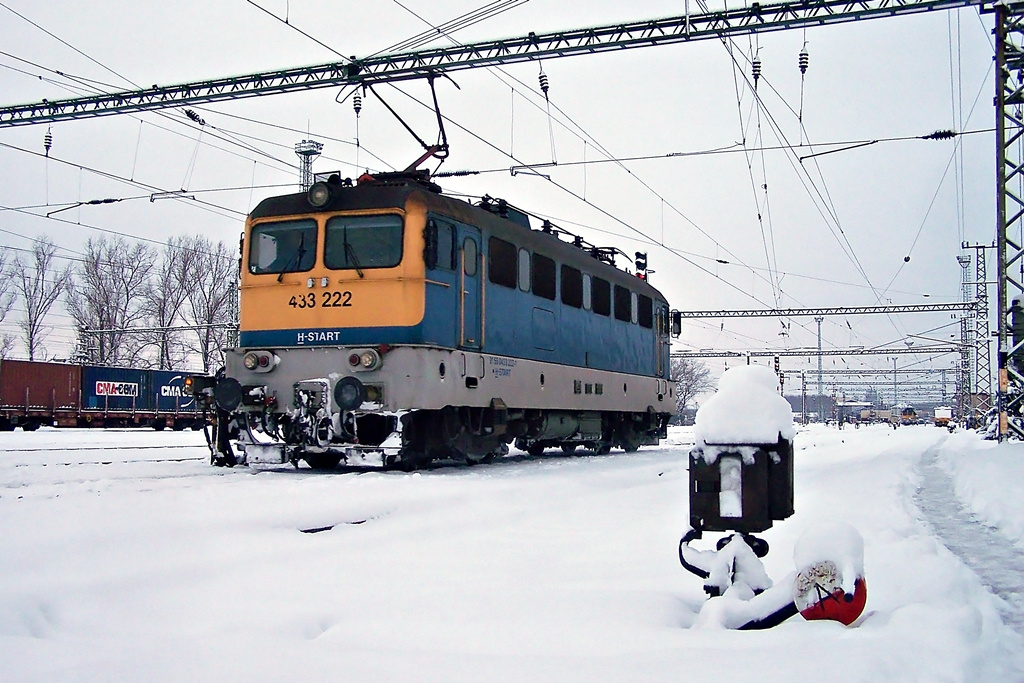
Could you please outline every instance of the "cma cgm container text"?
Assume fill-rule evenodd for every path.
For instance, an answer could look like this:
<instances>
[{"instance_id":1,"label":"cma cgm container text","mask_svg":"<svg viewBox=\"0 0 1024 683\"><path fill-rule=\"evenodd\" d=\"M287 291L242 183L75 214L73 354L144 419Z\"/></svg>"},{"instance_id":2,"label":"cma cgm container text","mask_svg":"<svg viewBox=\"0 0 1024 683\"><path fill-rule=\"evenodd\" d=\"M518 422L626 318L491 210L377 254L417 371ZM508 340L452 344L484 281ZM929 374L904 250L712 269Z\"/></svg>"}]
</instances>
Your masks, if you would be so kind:
<instances>
[{"instance_id":1,"label":"cma cgm container text","mask_svg":"<svg viewBox=\"0 0 1024 683\"><path fill-rule=\"evenodd\" d=\"M87 411L116 412L151 412L155 410L156 402L152 389L152 378L151 371L143 369L132 369L91 366L83 366L82 371L82 410Z\"/></svg>"}]
</instances>

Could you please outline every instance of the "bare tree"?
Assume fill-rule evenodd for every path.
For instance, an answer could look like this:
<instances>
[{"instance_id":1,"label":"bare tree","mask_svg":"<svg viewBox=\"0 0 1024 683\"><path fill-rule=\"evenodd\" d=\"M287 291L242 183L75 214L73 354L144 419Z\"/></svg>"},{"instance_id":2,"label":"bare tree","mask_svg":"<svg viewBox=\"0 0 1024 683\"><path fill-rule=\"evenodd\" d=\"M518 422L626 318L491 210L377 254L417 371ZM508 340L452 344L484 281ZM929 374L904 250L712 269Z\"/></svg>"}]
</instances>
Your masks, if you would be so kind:
<instances>
[{"instance_id":1,"label":"bare tree","mask_svg":"<svg viewBox=\"0 0 1024 683\"><path fill-rule=\"evenodd\" d=\"M710 372L705 364L695 359L687 358L674 358L671 363L672 377L676 384L675 397L677 414L681 414L690 402L699 395L714 389L714 383L710 377Z\"/></svg>"},{"instance_id":2,"label":"bare tree","mask_svg":"<svg viewBox=\"0 0 1024 683\"><path fill-rule=\"evenodd\" d=\"M226 346L229 335L228 326L237 322L233 317L231 303L237 286L238 264L237 255L222 242L214 244L204 236L194 236L187 241L187 257L192 262L187 266L189 273L184 318L188 324L196 327L191 349L200 356L204 372L208 373L220 367L223 363L222 347Z\"/></svg>"},{"instance_id":3,"label":"bare tree","mask_svg":"<svg viewBox=\"0 0 1024 683\"><path fill-rule=\"evenodd\" d=\"M53 263L56 247L50 239L44 236L34 240L31 255L23 261L20 256L15 258L12 269L14 288L24 305L25 312L24 317L19 323L30 360L34 360L37 353L43 350L42 343L50 330L42 324L51 307L68 287L71 277L71 265L59 271Z\"/></svg>"},{"instance_id":4,"label":"bare tree","mask_svg":"<svg viewBox=\"0 0 1024 683\"><path fill-rule=\"evenodd\" d=\"M143 243L130 244L122 238L108 240L103 237L87 241L85 258L77 269L75 282L70 286L66 297L68 309L75 321L81 343L90 362L101 365L136 365L143 362L141 353L146 341L134 333L125 333L124 329L137 326L146 319L145 298L146 287L154 257L151 249Z\"/></svg>"},{"instance_id":5,"label":"bare tree","mask_svg":"<svg viewBox=\"0 0 1024 683\"><path fill-rule=\"evenodd\" d=\"M152 276L147 284L144 295L144 309L148 323L154 330L146 340L156 348L157 366L161 369L172 369L182 363L187 354L180 330L169 329L179 321L188 292L188 279L192 269L194 251L187 248L187 238L175 237L169 240L154 268Z\"/></svg>"},{"instance_id":6,"label":"bare tree","mask_svg":"<svg viewBox=\"0 0 1024 683\"><path fill-rule=\"evenodd\" d=\"M15 294L11 287L13 272L12 266L7 263L7 252L0 252L0 322L2 322L13 306ZM13 350L16 339L14 335L4 332L0 337L0 359L6 359Z\"/></svg>"}]
</instances>

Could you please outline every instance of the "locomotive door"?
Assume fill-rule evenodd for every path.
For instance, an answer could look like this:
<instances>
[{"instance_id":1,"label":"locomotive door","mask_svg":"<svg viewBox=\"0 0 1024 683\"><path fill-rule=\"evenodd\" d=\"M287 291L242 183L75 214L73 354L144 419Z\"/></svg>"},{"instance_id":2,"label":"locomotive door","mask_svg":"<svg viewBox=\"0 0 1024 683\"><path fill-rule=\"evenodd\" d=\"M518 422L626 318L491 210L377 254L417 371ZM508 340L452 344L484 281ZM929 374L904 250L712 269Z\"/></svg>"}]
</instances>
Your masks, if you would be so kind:
<instances>
[{"instance_id":1,"label":"locomotive door","mask_svg":"<svg viewBox=\"0 0 1024 683\"><path fill-rule=\"evenodd\" d=\"M667 308L659 306L656 309L656 318L655 322L656 334L656 344L655 348L656 366L656 375L659 377L667 377L667 361L669 354L669 347L670 343L669 332L668 312Z\"/></svg>"},{"instance_id":2,"label":"locomotive door","mask_svg":"<svg viewBox=\"0 0 1024 683\"><path fill-rule=\"evenodd\" d=\"M460 348L480 349L482 345L482 286L480 244L481 240L480 231L474 227L460 226L459 230L460 246L459 250L460 258L460 315Z\"/></svg>"}]
</instances>

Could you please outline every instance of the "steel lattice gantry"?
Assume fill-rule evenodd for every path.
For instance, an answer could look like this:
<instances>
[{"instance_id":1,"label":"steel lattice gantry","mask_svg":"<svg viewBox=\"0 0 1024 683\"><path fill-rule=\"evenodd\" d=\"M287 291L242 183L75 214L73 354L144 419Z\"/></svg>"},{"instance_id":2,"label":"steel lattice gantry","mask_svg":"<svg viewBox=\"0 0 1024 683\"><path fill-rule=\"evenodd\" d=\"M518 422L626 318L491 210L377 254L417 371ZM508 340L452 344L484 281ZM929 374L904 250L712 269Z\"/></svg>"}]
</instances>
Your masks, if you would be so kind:
<instances>
[{"instance_id":1,"label":"steel lattice gantry","mask_svg":"<svg viewBox=\"0 0 1024 683\"><path fill-rule=\"evenodd\" d=\"M808 357L823 356L893 355L918 355L931 354L938 355L956 353L960 352L959 346L932 346L930 347L904 348L900 347L867 349L863 348L831 349L820 351L816 349L791 349L752 351L733 351L729 350L713 351L693 351L671 352L671 358L707 358L782 357L795 357L804 356Z\"/></svg>"},{"instance_id":2,"label":"steel lattice gantry","mask_svg":"<svg viewBox=\"0 0 1024 683\"><path fill-rule=\"evenodd\" d=\"M447 47L392 54L240 76L81 97L28 104L0 107L0 127L118 114L347 85L371 84L423 78L446 72L554 58L830 24L982 5L978 0L803 0L765 4L754 2L745 7L574 30L547 33Z\"/></svg>"},{"instance_id":3,"label":"steel lattice gantry","mask_svg":"<svg viewBox=\"0 0 1024 683\"><path fill-rule=\"evenodd\" d=\"M727 310L705 311L678 311L682 319L769 317L788 317L875 314L889 314L952 311L971 311L977 306L976 301L964 301L947 303L843 307L808 308Z\"/></svg>"},{"instance_id":4,"label":"steel lattice gantry","mask_svg":"<svg viewBox=\"0 0 1024 683\"><path fill-rule=\"evenodd\" d=\"M997 197L997 285L999 387L997 400L1000 414L1000 435L1005 437L1010 431L1024 439L1024 429L1014 420L1008 419L1008 415L1020 415L1024 394L1024 379L1009 360L1024 348L1024 340L1013 341L1010 334L1010 301L1024 294L1024 239L1021 234L1024 207L1024 111L1024 2L1001 2L994 5L996 44L996 129L997 161L996 167Z\"/></svg>"}]
</instances>

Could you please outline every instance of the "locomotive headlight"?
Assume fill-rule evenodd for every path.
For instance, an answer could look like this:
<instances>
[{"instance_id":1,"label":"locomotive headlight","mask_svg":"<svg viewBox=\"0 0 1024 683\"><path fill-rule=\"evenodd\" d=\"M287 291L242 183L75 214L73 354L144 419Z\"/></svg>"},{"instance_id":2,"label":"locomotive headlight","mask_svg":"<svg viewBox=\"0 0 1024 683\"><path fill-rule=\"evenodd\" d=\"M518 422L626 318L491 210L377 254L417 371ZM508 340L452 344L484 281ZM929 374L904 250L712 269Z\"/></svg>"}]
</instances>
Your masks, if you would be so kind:
<instances>
[{"instance_id":1,"label":"locomotive headlight","mask_svg":"<svg viewBox=\"0 0 1024 683\"><path fill-rule=\"evenodd\" d=\"M380 358L378 354L370 349L361 354L360 359L360 364L366 369L372 369L378 366L380 362Z\"/></svg>"},{"instance_id":2,"label":"locomotive headlight","mask_svg":"<svg viewBox=\"0 0 1024 683\"><path fill-rule=\"evenodd\" d=\"M311 186L307 194L307 198L310 204L315 208L321 208L327 205L331 198L330 189L326 183L322 182L317 182Z\"/></svg>"},{"instance_id":3,"label":"locomotive headlight","mask_svg":"<svg viewBox=\"0 0 1024 683\"><path fill-rule=\"evenodd\" d=\"M247 370L259 373L266 373L272 371L279 361L279 358L271 351L260 350L258 351L250 351L243 356L243 365Z\"/></svg>"}]
</instances>

